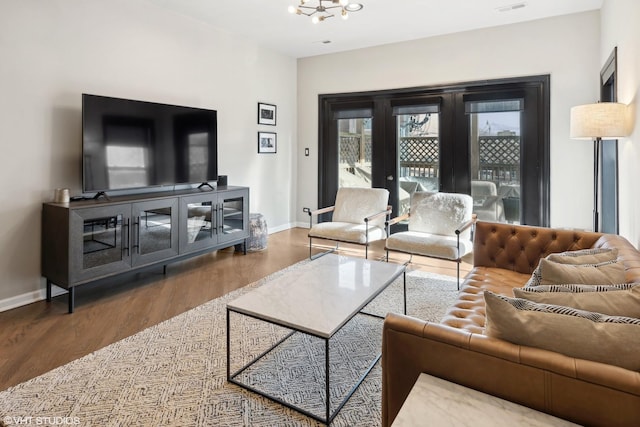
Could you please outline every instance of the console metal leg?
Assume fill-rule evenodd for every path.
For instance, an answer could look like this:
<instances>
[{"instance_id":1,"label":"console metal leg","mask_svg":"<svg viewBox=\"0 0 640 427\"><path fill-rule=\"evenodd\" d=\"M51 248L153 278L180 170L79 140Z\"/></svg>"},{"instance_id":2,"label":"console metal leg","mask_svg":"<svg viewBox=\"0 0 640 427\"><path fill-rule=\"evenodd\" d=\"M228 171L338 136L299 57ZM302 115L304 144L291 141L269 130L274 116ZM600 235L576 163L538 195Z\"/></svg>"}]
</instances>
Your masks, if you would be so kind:
<instances>
[{"instance_id":1,"label":"console metal leg","mask_svg":"<svg viewBox=\"0 0 640 427\"><path fill-rule=\"evenodd\" d=\"M51 302L52 300L52 284L51 280L47 279L46 282L46 300L47 302Z\"/></svg>"},{"instance_id":2,"label":"console metal leg","mask_svg":"<svg viewBox=\"0 0 640 427\"><path fill-rule=\"evenodd\" d=\"M69 288L68 293L68 310L69 314L73 313L74 311L75 288L75 286L74 288L73 286Z\"/></svg>"}]
</instances>

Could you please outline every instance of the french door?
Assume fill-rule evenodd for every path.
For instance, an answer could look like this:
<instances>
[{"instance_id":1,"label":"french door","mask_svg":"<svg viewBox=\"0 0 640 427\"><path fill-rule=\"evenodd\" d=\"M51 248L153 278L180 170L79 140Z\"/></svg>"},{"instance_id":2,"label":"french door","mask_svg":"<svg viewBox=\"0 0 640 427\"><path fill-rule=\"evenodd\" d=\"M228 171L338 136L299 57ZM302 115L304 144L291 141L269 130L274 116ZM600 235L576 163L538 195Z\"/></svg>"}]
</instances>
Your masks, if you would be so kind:
<instances>
[{"instance_id":1,"label":"french door","mask_svg":"<svg viewBox=\"0 0 640 427\"><path fill-rule=\"evenodd\" d=\"M439 191L471 194L474 200L474 210L481 220L548 226L549 218L549 129L549 76L535 77L463 84L440 87L396 90L352 94L320 95L319 164L319 206L332 206L338 187L346 186L382 187L389 190L394 217L408 211L412 193L416 191Z\"/></svg>"}]
</instances>

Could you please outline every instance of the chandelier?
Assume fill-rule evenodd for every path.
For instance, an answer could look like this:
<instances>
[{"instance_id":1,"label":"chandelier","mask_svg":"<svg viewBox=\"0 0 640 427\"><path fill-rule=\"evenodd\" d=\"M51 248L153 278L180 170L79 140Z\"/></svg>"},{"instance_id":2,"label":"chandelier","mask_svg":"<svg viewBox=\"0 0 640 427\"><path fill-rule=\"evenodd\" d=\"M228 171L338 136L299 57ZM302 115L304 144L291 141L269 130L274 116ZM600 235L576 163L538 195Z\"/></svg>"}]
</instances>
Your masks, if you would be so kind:
<instances>
[{"instance_id":1,"label":"chandelier","mask_svg":"<svg viewBox=\"0 0 640 427\"><path fill-rule=\"evenodd\" d=\"M311 17L314 24L321 22L328 18L335 16L333 12L339 12L344 20L349 18L349 12L355 12L362 9L363 5L359 3L354 3L349 0L315 0L317 5L306 5L309 3L313 2L314 0L299 0L300 2L298 6L289 6L288 11L293 14L309 16ZM325 6L326 2L331 5Z\"/></svg>"}]
</instances>

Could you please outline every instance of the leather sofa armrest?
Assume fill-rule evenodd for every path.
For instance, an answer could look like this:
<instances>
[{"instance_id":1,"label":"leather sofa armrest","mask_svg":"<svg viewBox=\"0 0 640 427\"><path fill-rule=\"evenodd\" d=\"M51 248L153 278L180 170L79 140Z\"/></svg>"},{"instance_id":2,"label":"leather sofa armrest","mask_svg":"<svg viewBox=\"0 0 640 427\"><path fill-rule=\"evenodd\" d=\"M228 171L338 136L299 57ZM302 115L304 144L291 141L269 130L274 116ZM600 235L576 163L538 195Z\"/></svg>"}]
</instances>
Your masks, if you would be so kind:
<instances>
[{"instance_id":1,"label":"leather sofa armrest","mask_svg":"<svg viewBox=\"0 0 640 427\"><path fill-rule=\"evenodd\" d=\"M517 345L480 334L475 334L445 325L433 323L402 315L390 313L385 319L383 329L382 354L382 426L387 427L391 425L419 375L423 372L471 388L541 411L582 424L614 426L630 426L640 418L640 373L609 365L570 357L557 353L541 349Z\"/></svg>"},{"instance_id":2,"label":"leather sofa armrest","mask_svg":"<svg viewBox=\"0 0 640 427\"><path fill-rule=\"evenodd\" d=\"M457 346L465 346L471 334L462 330L432 323L411 317L392 313L388 313L384 321L383 331L381 364L382 370L382 426L390 426L399 411L420 373L426 372L424 368L429 350L425 348L424 332L428 328L434 327L435 331L443 327L452 335L445 334L440 337L446 342L453 342ZM436 336L439 332L433 331Z\"/></svg>"}]
</instances>

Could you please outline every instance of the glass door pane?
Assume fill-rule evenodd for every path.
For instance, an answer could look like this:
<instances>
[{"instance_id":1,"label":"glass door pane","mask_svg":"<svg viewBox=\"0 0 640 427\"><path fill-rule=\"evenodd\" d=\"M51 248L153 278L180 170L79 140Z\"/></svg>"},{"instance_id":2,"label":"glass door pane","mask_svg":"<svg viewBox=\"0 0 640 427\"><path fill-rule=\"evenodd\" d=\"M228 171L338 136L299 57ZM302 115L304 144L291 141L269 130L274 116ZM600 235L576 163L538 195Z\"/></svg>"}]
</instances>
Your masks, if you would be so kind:
<instances>
[{"instance_id":1,"label":"glass door pane","mask_svg":"<svg viewBox=\"0 0 640 427\"><path fill-rule=\"evenodd\" d=\"M412 194L416 191L438 192L440 187L440 148L439 125L439 113L425 113L421 114L396 114L397 131L396 129L397 140L398 166L397 164L398 206L399 210L398 215L402 215L408 212Z\"/></svg>"},{"instance_id":2,"label":"glass door pane","mask_svg":"<svg viewBox=\"0 0 640 427\"><path fill-rule=\"evenodd\" d=\"M148 209L141 212L139 231L139 252L143 255L171 248L172 242L172 216L171 207L165 207L156 209Z\"/></svg>"},{"instance_id":3,"label":"glass door pane","mask_svg":"<svg viewBox=\"0 0 640 427\"><path fill-rule=\"evenodd\" d=\"M495 107L497 104L508 105L509 101L488 101L474 103L479 105L478 111L491 111L489 112L472 112L468 114L470 127L469 141L470 147L470 156L471 194L473 198L474 210L480 220L499 222L521 223L521 111L492 111L491 104Z\"/></svg>"},{"instance_id":4,"label":"glass door pane","mask_svg":"<svg viewBox=\"0 0 640 427\"><path fill-rule=\"evenodd\" d=\"M96 218L85 219L83 223L83 250L82 254L83 265L83 269L88 269L109 264L120 261L124 258L122 237L123 215L119 215Z\"/></svg>"},{"instance_id":5,"label":"glass door pane","mask_svg":"<svg viewBox=\"0 0 640 427\"><path fill-rule=\"evenodd\" d=\"M187 220L187 243L199 242L205 240L210 240L213 236L212 217L213 219L213 205L211 201L198 202L188 203L186 212Z\"/></svg>"},{"instance_id":6,"label":"glass door pane","mask_svg":"<svg viewBox=\"0 0 640 427\"><path fill-rule=\"evenodd\" d=\"M342 118L337 119L338 133L338 141L339 165L338 169L339 187L359 187L372 188L372 118Z\"/></svg>"},{"instance_id":7,"label":"glass door pane","mask_svg":"<svg viewBox=\"0 0 640 427\"><path fill-rule=\"evenodd\" d=\"M136 203L132 205L133 222L132 237L132 265L138 265L157 261L178 254L178 233L176 228L178 224L178 198L168 198L166 199Z\"/></svg>"},{"instance_id":8,"label":"glass door pane","mask_svg":"<svg viewBox=\"0 0 640 427\"><path fill-rule=\"evenodd\" d=\"M222 233L226 235L244 232L244 223L243 219L244 205L244 197L232 197L230 198L224 198L222 202Z\"/></svg>"}]
</instances>

